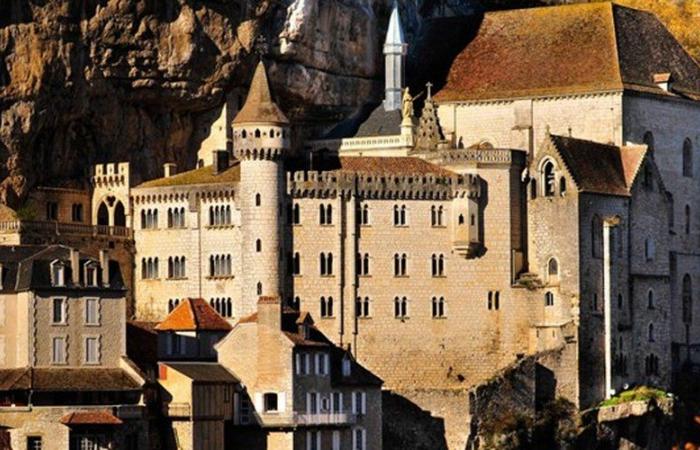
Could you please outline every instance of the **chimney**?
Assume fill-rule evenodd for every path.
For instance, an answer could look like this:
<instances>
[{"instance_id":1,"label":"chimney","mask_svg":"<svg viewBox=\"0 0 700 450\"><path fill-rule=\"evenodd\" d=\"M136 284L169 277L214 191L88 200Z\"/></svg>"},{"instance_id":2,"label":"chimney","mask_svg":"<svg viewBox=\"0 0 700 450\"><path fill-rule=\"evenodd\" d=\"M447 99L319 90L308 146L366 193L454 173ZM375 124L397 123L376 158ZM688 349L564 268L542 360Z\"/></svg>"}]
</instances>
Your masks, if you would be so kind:
<instances>
[{"instance_id":1,"label":"chimney","mask_svg":"<svg viewBox=\"0 0 700 450\"><path fill-rule=\"evenodd\" d=\"M658 87L667 92L671 91L671 87L673 80L672 73L655 73L653 76L653 81Z\"/></svg>"},{"instance_id":2,"label":"chimney","mask_svg":"<svg viewBox=\"0 0 700 450\"><path fill-rule=\"evenodd\" d=\"M281 330L282 309L281 305L281 301L279 297L260 297L258 304L258 325L266 327L270 329L278 331Z\"/></svg>"},{"instance_id":3,"label":"chimney","mask_svg":"<svg viewBox=\"0 0 700 450\"><path fill-rule=\"evenodd\" d=\"M175 163L167 163L163 165L164 171L164 177L167 178L172 176L176 174L176 167L177 167Z\"/></svg>"},{"instance_id":4,"label":"chimney","mask_svg":"<svg viewBox=\"0 0 700 450\"><path fill-rule=\"evenodd\" d=\"M103 287L109 286L110 278L110 260L109 255L107 250L104 249L99 251L100 264L102 272L101 283Z\"/></svg>"},{"instance_id":5,"label":"chimney","mask_svg":"<svg viewBox=\"0 0 700 450\"><path fill-rule=\"evenodd\" d=\"M215 150L213 153L213 171L214 175L217 175L229 168L229 153L225 150Z\"/></svg>"},{"instance_id":6,"label":"chimney","mask_svg":"<svg viewBox=\"0 0 700 450\"><path fill-rule=\"evenodd\" d=\"M74 248L70 248L70 260L72 279L72 284L75 286L79 285L80 272L79 261L79 251Z\"/></svg>"}]
</instances>

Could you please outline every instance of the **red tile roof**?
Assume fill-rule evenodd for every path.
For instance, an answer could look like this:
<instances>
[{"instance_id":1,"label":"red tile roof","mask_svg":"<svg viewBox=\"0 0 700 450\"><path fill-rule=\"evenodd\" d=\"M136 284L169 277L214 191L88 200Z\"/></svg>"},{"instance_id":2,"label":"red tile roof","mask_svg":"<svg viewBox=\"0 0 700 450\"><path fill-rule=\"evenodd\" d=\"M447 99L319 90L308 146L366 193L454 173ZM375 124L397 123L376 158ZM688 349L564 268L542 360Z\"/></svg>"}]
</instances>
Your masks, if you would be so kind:
<instances>
[{"instance_id":1,"label":"red tile roof","mask_svg":"<svg viewBox=\"0 0 700 450\"><path fill-rule=\"evenodd\" d=\"M434 96L438 102L527 97L629 89L668 95L654 83L654 73L671 72L675 80L674 89L696 96L700 94L700 67L653 14L608 3L588 3L486 13L476 36L455 59L449 71L445 86Z\"/></svg>"},{"instance_id":2,"label":"red tile roof","mask_svg":"<svg viewBox=\"0 0 700 450\"><path fill-rule=\"evenodd\" d=\"M180 303L165 319L154 328L160 331L227 331L231 330L232 326L215 311L205 300L189 298Z\"/></svg>"},{"instance_id":3,"label":"red tile roof","mask_svg":"<svg viewBox=\"0 0 700 450\"><path fill-rule=\"evenodd\" d=\"M86 411L80 411L72 412L62 417L60 421L62 424L70 426L81 425L119 425L123 424L122 420L114 416L110 411L104 410L90 410Z\"/></svg>"}]
</instances>

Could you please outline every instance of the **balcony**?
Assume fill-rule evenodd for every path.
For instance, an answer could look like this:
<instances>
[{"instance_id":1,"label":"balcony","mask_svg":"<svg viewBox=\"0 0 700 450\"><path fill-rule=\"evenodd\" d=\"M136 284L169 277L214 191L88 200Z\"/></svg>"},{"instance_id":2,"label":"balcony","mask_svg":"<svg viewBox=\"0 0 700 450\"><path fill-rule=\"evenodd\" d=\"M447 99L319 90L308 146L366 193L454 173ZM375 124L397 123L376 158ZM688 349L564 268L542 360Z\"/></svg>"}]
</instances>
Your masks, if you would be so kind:
<instances>
[{"instance_id":1,"label":"balcony","mask_svg":"<svg viewBox=\"0 0 700 450\"><path fill-rule=\"evenodd\" d=\"M35 221L13 220L13 221L0 221L0 234L29 233L37 233L47 235L54 235L58 236L63 235L98 236L104 236L112 238L117 238L132 239L133 235L132 231L129 227L84 224L80 223L65 223L53 221Z\"/></svg>"},{"instance_id":2,"label":"balcony","mask_svg":"<svg viewBox=\"0 0 700 450\"><path fill-rule=\"evenodd\" d=\"M268 413L256 414L259 422L265 427L285 427L308 426L350 426L356 423L357 417L355 414L345 413L325 413L311 414L295 412L291 414L282 414Z\"/></svg>"}]
</instances>

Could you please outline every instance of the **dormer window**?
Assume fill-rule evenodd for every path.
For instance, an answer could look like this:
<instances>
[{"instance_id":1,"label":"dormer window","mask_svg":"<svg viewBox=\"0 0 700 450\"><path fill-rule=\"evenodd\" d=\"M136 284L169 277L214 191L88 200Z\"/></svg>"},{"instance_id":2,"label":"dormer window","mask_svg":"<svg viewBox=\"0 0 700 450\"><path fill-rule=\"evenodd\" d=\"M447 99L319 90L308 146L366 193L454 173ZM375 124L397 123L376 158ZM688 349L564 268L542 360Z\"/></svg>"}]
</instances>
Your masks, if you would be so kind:
<instances>
[{"instance_id":1,"label":"dormer window","mask_svg":"<svg viewBox=\"0 0 700 450\"><path fill-rule=\"evenodd\" d=\"M351 374L351 362L350 358L346 355L343 357L342 364L342 375L345 377L349 377Z\"/></svg>"},{"instance_id":2,"label":"dormer window","mask_svg":"<svg viewBox=\"0 0 700 450\"><path fill-rule=\"evenodd\" d=\"M65 286L65 266L63 262L57 260L51 263L51 281L53 286Z\"/></svg>"},{"instance_id":3,"label":"dormer window","mask_svg":"<svg viewBox=\"0 0 700 450\"><path fill-rule=\"evenodd\" d=\"M85 286L94 287L98 285L98 264L92 261L88 261L90 262L85 263L84 270L84 280Z\"/></svg>"}]
</instances>

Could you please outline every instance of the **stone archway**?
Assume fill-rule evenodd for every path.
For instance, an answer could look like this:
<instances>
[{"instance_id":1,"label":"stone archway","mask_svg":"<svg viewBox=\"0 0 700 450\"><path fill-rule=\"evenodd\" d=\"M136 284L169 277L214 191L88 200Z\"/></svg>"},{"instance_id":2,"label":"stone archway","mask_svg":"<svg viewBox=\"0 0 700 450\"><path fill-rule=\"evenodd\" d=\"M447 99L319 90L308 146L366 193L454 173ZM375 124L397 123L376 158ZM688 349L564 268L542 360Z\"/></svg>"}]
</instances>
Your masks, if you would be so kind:
<instances>
[{"instance_id":1,"label":"stone archway","mask_svg":"<svg viewBox=\"0 0 700 450\"><path fill-rule=\"evenodd\" d=\"M114 208L113 223L114 226L125 227L126 225L126 218L125 209L121 201L117 201Z\"/></svg>"},{"instance_id":2,"label":"stone archway","mask_svg":"<svg viewBox=\"0 0 700 450\"><path fill-rule=\"evenodd\" d=\"M97 225L105 225L105 226L109 225L109 213L108 208L105 202L101 202L97 213Z\"/></svg>"}]
</instances>

